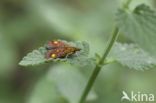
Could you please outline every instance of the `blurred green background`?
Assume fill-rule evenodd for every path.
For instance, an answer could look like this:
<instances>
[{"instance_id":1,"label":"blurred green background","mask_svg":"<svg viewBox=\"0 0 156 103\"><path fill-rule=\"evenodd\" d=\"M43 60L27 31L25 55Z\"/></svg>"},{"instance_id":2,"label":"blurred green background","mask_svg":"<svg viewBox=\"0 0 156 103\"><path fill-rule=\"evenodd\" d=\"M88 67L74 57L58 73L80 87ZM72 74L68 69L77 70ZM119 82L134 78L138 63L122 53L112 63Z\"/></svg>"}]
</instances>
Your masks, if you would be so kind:
<instances>
[{"instance_id":1,"label":"blurred green background","mask_svg":"<svg viewBox=\"0 0 156 103\"><path fill-rule=\"evenodd\" d=\"M117 9L121 4L121 0L0 0L0 103L67 103L68 100L73 102L77 100L77 95L80 95L91 72L92 72L93 68L87 67L82 68L68 65L63 63L51 63L39 66L31 67L22 67L17 64L26 54L34 49L39 47L49 40L57 39L72 40L74 41L77 40L87 41L90 45L90 56L94 56L95 53L102 55L107 41L112 29L114 22L114 15ZM154 68L150 70L143 72L132 70L122 66L116 63L106 66L101 72L95 84L94 88L94 92L92 96L91 95L88 103L119 103L122 95L122 91L124 90L129 92L134 91L141 91L145 93L154 93L156 96L156 78L155 80L156 71ZM154 8L156 7L156 0L133 0L132 7L143 2L149 5ZM132 42L123 35L120 35L119 40L121 42ZM150 43L149 43L149 45L155 45Z\"/></svg>"}]
</instances>

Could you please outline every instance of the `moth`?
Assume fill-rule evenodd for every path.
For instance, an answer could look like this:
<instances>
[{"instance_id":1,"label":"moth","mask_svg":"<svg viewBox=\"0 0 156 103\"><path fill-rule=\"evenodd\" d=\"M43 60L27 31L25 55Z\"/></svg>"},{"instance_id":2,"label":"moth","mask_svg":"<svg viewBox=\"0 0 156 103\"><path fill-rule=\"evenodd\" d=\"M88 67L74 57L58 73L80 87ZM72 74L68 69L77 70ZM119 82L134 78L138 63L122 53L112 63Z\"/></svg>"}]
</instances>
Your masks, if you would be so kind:
<instances>
[{"instance_id":1,"label":"moth","mask_svg":"<svg viewBox=\"0 0 156 103\"><path fill-rule=\"evenodd\" d=\"M80 49L76 47L74 47L60 40L52 40L54 41L49 41L46 46L46 49L47 51L45 55L46 59L47 59L54 58L52 59L60 58L64 58L70 56L74 54L78 51L80 51Z\"/></svg>"}]
</instances>

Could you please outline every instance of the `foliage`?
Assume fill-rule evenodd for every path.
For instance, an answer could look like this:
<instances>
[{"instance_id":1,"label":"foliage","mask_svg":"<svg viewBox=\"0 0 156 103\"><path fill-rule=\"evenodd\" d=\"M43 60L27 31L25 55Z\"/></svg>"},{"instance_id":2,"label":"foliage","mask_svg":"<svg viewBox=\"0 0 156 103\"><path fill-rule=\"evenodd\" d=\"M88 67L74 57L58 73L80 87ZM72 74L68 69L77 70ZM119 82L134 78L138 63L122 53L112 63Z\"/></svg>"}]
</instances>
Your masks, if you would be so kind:
<instances>
[{"instance_id":1,"label":"foliage","mask_svg":"<svg viewBox=\"0 0 156 103\"><path fill-rule=\"evenodd\" d=\"M37 65L52 61L59 61L68 62L73 64L82 63L81 60L81 59L83 60L87 60L88 55L89 51L89 47L87 43L85 42L69 42L71 43L67 43L74 47L76 47L82 49L78 52L77 52L73 55L71 56L73 57L60 58L52 59L54 58L50 59L46 59L45 57L46 49L45 45L44 47L41 47L37 50L35 50L30 53L25 57L23 59L19 64L25 66L33 65ZM84 63L86 62L83 62L84 66L85 65ZM66 42L65 40L64 42Z\"/></svg>"},{"instance_id":2,"label":"foliage","mask_svg":"<svg viewBox=\"0 0 156 103\"><path fill-rule=\"evenodd\" d=\"M61 103L69 103L67 102L74 103L78 103L82 90L82 89L85 85L86 79L77 69L72 67L73 66L65 65L60 65L58 66L50 67L50 72L46 73L48 74L42 78L36 85L29 98L28 103L48 103L52 102ZM94 91L92 91L89 96L88 99L88 101L95 100L97 96ZM69 75L70 74L72 75Z\"/></svg>"},{"instance_id":3,"label":"foliage","mask_svg":"<svg viewBox=\"0 0 156 103\"><path fill-rule=\"evenodd\" d=\"M155 36L156 31L155 26L156 28L156 13L155 11L150 9L150 7L144 4L140 4L142 5L138 5L134 10L126 9L119 9L116 15L116 23L119 28L120 28L122 34L123 32L125 35L136 43L137 43L143 48L153 53L153 55L155 55L156 45L155 47L156 42L155 37L156 39L156 34Z\"/></svg>"},{"instance_id":4,"label":"foliage","mask_svg":"<svg viewBox=\"0 0 156 103\"><path fill-rule=\"evenodd\" d=\"M0 103L74 103L78 102L79 99L95 66L98 64L102 57L110 36L113 23L119 29L120 33L117 41L103 64L99 65L100 68L105 68L101 70L92 90L87 99L87 103L120 103L121 94L123 90L129 92L133 91L137 93L139 91L143 93L152 93L156 86L155 80L154 78L156 74L155 64L156 50L155 42L156 34L156 23L155 0L20 0L0 0L0 58ZM69 57L70 58L45 59L45 52L47 52L44 45L40 47L40 45L44 44L47 40L55 40L57 39L66 40L65 42L70 43L76 47L81 48L81 51ZM114 14L119 6L118 4L123 2L132 1L125 6L121 6L118 10L115 16L115 22L114 19ZM140 70L148 70L146 69L151 69L141 73ZM74 42L76 41L87 41L85 42ZM32 50L38 46L38 49ZM97 57L93 57L95 53ZM20 65L17 64L21 60ZM67 42L69 41L75 41L73 42ZM46 65L40 65L42 64L48 64ZM23 58L26 53L27 55ZM33 50L32 52L28 51Z\"/></svg>"},{"instance_id":5,"label":"foliage","mask_svg":"<svg viewBox=\"0 0 156 103\"><path fill-rule=\"evenodd\" d=\"M36 85L33 91L32 92L32 93L29 98L27 102L28 103L67 103L65 99L60 95L56 88L54 83L51 81L50 81L46 78L42 78Z\"/></svg>"},{"instance_id":6,"label":"foliage","mask_svg":"<svg viewBox=\"0 0 156 103\"><path fill-rule=\"evenodd\" d=\"M117 61L123 65L128 66L130 68L138 70L142 70L151 68L155 67L153 66L156 65L156 59L153 58L147 53L136 45L132 44L126 44L116 43L114 46L113 50L112 50L110 58L111 58Z\"/></svg>"}]
</instances>

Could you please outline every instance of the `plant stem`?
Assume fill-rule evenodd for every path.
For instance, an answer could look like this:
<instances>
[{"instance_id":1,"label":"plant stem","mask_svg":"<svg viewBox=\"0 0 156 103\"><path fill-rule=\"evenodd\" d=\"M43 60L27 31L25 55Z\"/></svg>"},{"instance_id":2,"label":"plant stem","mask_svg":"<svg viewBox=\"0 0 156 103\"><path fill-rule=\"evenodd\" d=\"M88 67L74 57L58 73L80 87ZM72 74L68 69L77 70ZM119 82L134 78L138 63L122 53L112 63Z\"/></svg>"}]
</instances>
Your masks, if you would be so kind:
<instances>
[{"instance_id":1,"label":"plant stem","mask_svg":"<svg viewBox=\"0 0 156 103\"><path fill-rule=\"evenodd\" d=\"M112 36L109 42L103 55L101 59L97 65L96 66L88 82L86 87L85 88L83 93L80 99L79 103L84 103L84 102L86 99L89 93L89 92L91 89L100 71L102 67L101 65L105 62L105 60L111 49L116 40L119 33L119 31L117 27L115 27L114 32L113 30Z\"/></svg>"}]
</instances>

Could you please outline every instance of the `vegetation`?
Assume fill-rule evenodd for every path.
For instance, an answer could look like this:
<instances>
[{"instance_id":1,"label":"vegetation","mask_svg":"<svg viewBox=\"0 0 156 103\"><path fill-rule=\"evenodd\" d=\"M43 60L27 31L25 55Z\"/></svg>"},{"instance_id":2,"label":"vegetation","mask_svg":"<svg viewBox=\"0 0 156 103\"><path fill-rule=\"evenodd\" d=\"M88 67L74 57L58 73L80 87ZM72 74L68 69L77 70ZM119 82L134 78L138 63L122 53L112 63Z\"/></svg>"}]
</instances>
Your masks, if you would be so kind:
<instances>
[{"instance_id":1,"label":"vegetation","mask_svg":"<svg viewBox=\"0 0 156 103\"><path fill-rule=\"evenodd\" d=\"M1 84L4 84L0 88L0 102L9 103L24 103L92 103L115 103L113 102L121 103L122 91L132 91L153 92L155 89L155 85L154 80L156 60L155 50L156 50L155 44L156 32L155 25L156 27L156 13L154 10L154 2L145 0L140 1L130 0L124 0L119 3L122 5L112 5L120 1L98 0L99 1L90 0L92 1L64 0L60 1L50 0L42 1L44 0L20 1L0 1L2 6L2 16L0 17L1 23L1 39L1 49L0 54L3 59L0 64ZM70 52L63 58L53 58L47 59L44 55L48 52L46 48L48 39L53 40L59 40L71 47L79 48L80 50L69 56ZM28 53L29 50L38 47L40 48ZM27 54L20 62L20 58L27 53ZM149 71L141 72L149 69Z\"/></svg>"}]
</instances>

